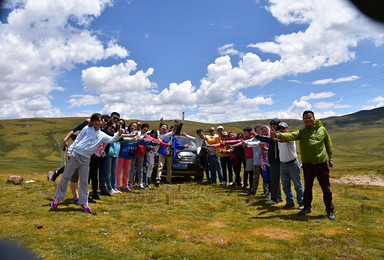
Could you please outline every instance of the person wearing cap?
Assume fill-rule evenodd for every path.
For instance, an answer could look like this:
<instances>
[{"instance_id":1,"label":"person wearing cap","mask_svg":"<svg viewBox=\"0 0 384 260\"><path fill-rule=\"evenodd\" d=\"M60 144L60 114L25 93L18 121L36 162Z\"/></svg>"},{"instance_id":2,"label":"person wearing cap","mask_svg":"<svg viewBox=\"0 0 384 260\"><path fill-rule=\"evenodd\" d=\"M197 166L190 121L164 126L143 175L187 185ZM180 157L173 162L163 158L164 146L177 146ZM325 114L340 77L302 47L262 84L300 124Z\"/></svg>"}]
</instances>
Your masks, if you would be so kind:
<instances>
[{"instance_id":1,"label":"person wearing cap","mask_svg":"<svg viewBox=\"0 0 384 260\"><path fill-rule=\"evenodd\" d=\"M332 156L333 152L333 146L332 141L326 129L322 124L320 120L315 120L314 112L310 110L303 111L304 128L290 133L273 133L272 135L280 140L287 141L300 140L300 148L303 171L304 171L304 208L298 213L301 215L305 215L311 212L311 205L313 196L312 191L314 179L317 178L323 192L323 200L325 205L328 218L332 220L335 220L334 210L334 206L332 202L332 193L330 187L329 172L330 172L329 168L333 166L333 160Z\"/></svg>"},{"instance_id":2,"label":"person wearing cap","mask_svg":"<svg viewBox=\"0 0 384 260\"><path fill-rule=\"evenodd\" d=\"M303 191L304 193L302 182L300 176L300 168L299 163L297 157L296 146L295 141L284 141L278 143L280 162L280 171L281 179L283 190L286 196L286 203L282 208L292 208L295 206L294 199L294 195L291 186L291 180L293 183L295 188L296 194L296 199L299 206L299 210L303 208ZM289 129L287 122L279 122L278 129L279 133L287 133Z\"/></svg>"},{"instance_id":3,"label":"person wearing cap","mask_svg":"<svg viewBox=\"0 0 384 260\"><path fill-rule=\"evenodd\" d=\"M220 159L217 155L216 148L212 147L208 147L209 151L209 162L210 166L211 178L212 183L216 183L217 181L217 177L218 175L219 179L221 185L223 183L223 179L222 170L220 164ZM216 133L215 127L211 127L209 131L210 135L211 136L206 136L206 140L209 145L221 143L221 139ZM218 129L225 129L221 126L219 126Z\"/></svg>"},{"instance_id":4,"label":"person wearing cap","mask_svg":"<svg viewBox=\"0 0 384 260\"><path fill-rule=\"evenodd\" d=\"M265 203L269 205L273 205L279 203L283 201L281 194L280 173L280 162L278 144L273 138L258 135L255 137L262 142L266 142L269 144L268 153L268 159L270 167L270 180L269 187L271 198ZM279 118L273 118L270 122L271 131L277 131L277 127L280 122Z\"/></svg>"},{"instance_id":5,"label":"person wearing cap","mask_svg":"<svg viewBox=\"0 0 384 260\"><path fill-rule=\"evenodd\" d=\"M216 147L216 153L220 160L221 167L222 171L222 175L223 177L221 183L221 185L227 185L227 181L229 181L230 186L233 185L233 168L232 161L230 155L231 154L221 152L222 149L226 150L229 149L229 144L223 144L227 139L228 141L228 133L224 131L224 127L220 125L217 129L218 134L221 140L222 145L218 147Z\"/></svg>"}]
</instances>

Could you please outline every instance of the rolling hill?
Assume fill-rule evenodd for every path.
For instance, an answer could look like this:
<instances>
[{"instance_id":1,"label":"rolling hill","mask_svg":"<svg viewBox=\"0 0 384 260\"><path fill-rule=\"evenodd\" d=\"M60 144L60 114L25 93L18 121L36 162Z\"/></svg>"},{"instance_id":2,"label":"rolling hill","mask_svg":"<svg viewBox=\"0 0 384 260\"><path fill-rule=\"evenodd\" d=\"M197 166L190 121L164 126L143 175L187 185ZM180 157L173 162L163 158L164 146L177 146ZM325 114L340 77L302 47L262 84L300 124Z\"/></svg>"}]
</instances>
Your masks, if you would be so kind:
<instances>
[{"instance_id":1,"label":"rolling hill","mask_svg":"<svg viewBox=\"0 0 384 260\"><path fill-rule=\"evenodd\" d=\"M0 120L0 171L5 172L15 173L19 172L55 169L59 167L61 154L59 147L60 142L67 132L85 119L83 118L74 118L40 118L5 120ZM321 120L330 133L334 144L335 152L334 156L337 167L345 167L350 168L383 167L384 163L384 142L382 137L384 136L384 107L371 110L366 110L343 116L326 118ZM183 129L187 133L194 134L196 129L201 128L206 131L209 127L214 126L223 125L226 131L242 132L243 127L268 124L270 120L261 120L243 121L218 124L201 123L186 120ZM302 120L284 119L289 125L291 130L301 129L302 125ZM148 123L155 129L158 125L158 121L149 121ZM165 121L169 124L173 121Z\"/></svg>"}]
</instances>

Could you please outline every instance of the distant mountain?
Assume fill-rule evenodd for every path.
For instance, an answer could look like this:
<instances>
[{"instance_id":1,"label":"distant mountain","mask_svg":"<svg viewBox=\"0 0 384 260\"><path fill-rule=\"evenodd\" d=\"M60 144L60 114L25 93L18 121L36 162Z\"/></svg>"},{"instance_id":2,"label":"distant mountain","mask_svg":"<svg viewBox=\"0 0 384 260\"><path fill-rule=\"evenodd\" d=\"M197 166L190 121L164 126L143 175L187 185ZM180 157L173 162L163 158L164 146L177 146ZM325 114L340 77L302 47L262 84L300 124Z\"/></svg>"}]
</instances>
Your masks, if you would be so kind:
<instances>
[{"instance_id":1,"label":"distant mountain","mask_svg":"<svg viewBox=\"0 0 384 260\"><path fill-rule=\"evenodd\" d=\"M342 116L332 117L327 118L322 120L322 121L328 128L332 129L335 127L339 128L341 127L362 126L360 127L369 126L384 126L384 107L379 107L381 108L377 108L370 110L363 110L350 114Z\"/></svg>"}]
</instances>

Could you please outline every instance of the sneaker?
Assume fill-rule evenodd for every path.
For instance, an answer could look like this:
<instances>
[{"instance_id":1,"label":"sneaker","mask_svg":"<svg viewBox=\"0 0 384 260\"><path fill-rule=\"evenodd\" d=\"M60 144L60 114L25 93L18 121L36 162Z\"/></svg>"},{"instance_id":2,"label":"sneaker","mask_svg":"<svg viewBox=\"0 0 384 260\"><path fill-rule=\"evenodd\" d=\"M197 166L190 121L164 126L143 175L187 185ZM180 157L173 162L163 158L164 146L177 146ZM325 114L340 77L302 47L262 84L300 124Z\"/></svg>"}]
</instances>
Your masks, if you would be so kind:
<instances>
[{"instance_id":1,"label":"sneaker","mask_svg":"<svg viewBox=\"0 0 384 260\"><path fill-rule=\"evenodd\" d=\"M147 184L146 187L146 188L151 189L152 188L151 185Z\"/></svg>"},{"instance_id":2,"label":"sneaker","mask_svg":"<svg viewBox=\"0 0 384 260\"><path fill-rule=\"evenodd\" d=\"M93 193L92 195L92 199L99 200L100 200L100 198L98 194L97 193Z\"/></svg>"},{"instance_id":3,"label":"sneaker","mask_svg":"<svg viewBox=\"0 0 384 260\"><path fill-rule=\"evenodd\" d=\"M265 202L265 204L270 205L274 205L278 203L278 202L273 200L269 200Z\"/></svg>"},{"instance_id":4,"label":"sneaker","mask_svg":"<svg viewBox=\"0 0 384 260\"><path fill-rule=\"evenodd\" d=\"M122 191L125 192L131 192L131 190L128 186L128 188L123 188Z\"/></svg>"},{"instance_id":5,"label":"sneaker","mask_svg":"<svg viewBox=\"0 0 384 260\"><path fill-rule=\"evenodd\" d=\"M55 171L51 177L51 181L55 181L60 174L57 169L56 171L55 169Z\"/></svg>"},{"instance_id":6,"label":"sneaker","mask_svg":"<svg viewBox=\"0 0 384 260\"><path fill-rule=\"evenodd\" d=\"M299 203L299 208L300 210L304 209L304 203Z\"/></svg>"},{"instance_id":7,"label":"sneaker","mask_svg":"<svg viewBox=\"0 0 384 260\"><path fill-rule=\"evenodd\" d=\"M335 216L333 211L332 210L327 212L327 217L331 220L335 220Z\"/></svg>"},{"instance_id":8,"label":"sneaker","mask_svg":"<svg viewBox=\"0 0 384 260\"><path fill-rule=\"evenodd\" d=\"M111 189L110 192L110 194L118 194L118 193L115 189Z\"/></svg>"},{"instance_id":9,"label":"sneaker","mask_svg":"<svg viewBox=\"0 0 384 260\"><path fill-rule=\"evenodd\" d=\"M96 203L96 201L89 197L88 198L88 203Z\"/></svg>"},{"instance_id":10,"label":"sneaker","mask_svg":"<svg viewBox=\"0 0 384 260\"><path fill-rule=\"evenodd\" d=\"M282 208L287 209L293 208L295 205L292 203L287 203L283 206L282 207Z\"/></svg>"},{"instance_id":11,"label":"sneaker","mask_svg":"<svg viewBox=\"0 0 384 260\"><path fill-rule=\"evenodd\" d=\"M235 183L231 182L230 181L229 186L233 186L234 184Z\"/></svg>"},{"instance_id":12,"label":"sneaker","mask_svg":"<svg viewBox=\"0 0 384 260\"><path fill-rule=\"evenodd\" d=\"M310 213L311 211L311 209L309 208L305 209L305 208L301 210L298 214L299 215L305 215Z\"/></svg>"},{"instance_id":13,"label":"sneaker","mask_svg":"<svg viewBox=\"0 0 384 260\"><path fill-rule=\"evenodd\" d=\"M75 198L72 200L72 204L78 205L78 197L76 200Z\"/></svg>"},{"instance_id":14,"label":"sneaker","mask_svg":"<svg viewBox=\"0 0 384 260\"><path fill-rule=\"evenodd\" d=\"M270 191L269 193L268 191L264 193L263 196L266 197L270 197Z\"/></svg>"},{"instance_id":15,"label":"sneaker","mask_svg":"<svg viewBox=\"0 0 384 260\"><path fill-rule=\"evenodd\" d=\"M102 191L101 190L100 195L105 196L110 196L112 195L108 192L106 191Z\"/></svg>"},{"instance_id":16,"label":"sneaker","mask_svg":"<svg viewBox=\"0 0 384 260\"><path fill-rule=\"evenodd\" d=\"M115 189L115 191L119 194L120 194L122 193L123 192L118 189Z\"/></svg>"},{"instance_id":17,"label":"sneaker","mask_svg":"<svg viewBox=\"0 0 384 260\"><path fill-rule=\"evenodd\" d=\"M141 189L145 189L144 185L142 184L140 184L139 187Z\"/></svg>"},{"instance_id":18,"label":"sneaker","mask_svg":"<svg viewBox=\"0 0 384 260\"><path fill-rule=\"evenodd\" d=\"M90 207L86 204L87 205L81 205L81 206L85 213L91 213L92 212Z\"/></svg>"},{"instance_id":19,"label":"sneaker","mask_svg":"<svg viewBox=\"0 0 384 260\"><path fill-rule=\"evenodd\" d=\"M161 182L158 178L155 183L155 186L159 186Z\"/></svg>"},{"instance_id":20,"label":"sneaker","mask_svg":"<svg viewBox=\"0 0 384 260\"><path fill-rule=\"evenodd\" d=\"M52 210L56 210L58 208L59 200L55 197L54 196L52 203L51 204L51 208Z\"/></svg>"}]
</instances>

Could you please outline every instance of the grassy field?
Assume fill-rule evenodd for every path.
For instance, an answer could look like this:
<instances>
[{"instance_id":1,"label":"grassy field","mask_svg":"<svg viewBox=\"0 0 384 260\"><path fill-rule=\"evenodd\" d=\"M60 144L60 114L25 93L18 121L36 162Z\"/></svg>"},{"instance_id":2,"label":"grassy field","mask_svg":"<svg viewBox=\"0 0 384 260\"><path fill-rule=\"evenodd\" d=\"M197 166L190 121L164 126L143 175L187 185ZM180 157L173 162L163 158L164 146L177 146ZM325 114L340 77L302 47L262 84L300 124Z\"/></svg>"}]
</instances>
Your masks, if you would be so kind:
<instances>
[{"instance_id":1,"label":"grassy field","mask_svg":"<svg viewBox=\"0 0 384 260\"><path fill-rule=\"evenodd\" d=\"M267 206L260 190L256 196L250 197L242 190L197 183L184 179L177 179L174 185L163 185L158 188L134 191L103 198L95 204L90 204L94 214L84 214L79 206L72 205L70 193L59 206L59 211L53 212L48 209L57 184L46 179L47 171L60 167L60 154L58 143L69 130L84 119L78 118L63 118L59 119L40 119L6 120L0 121L0 214L1 220L0 237L20 243L33 251L39 258L48 259L256 259L384 259L384 219L383 215L384 189L378 186L343 184L332 184L336 217L335 222L326 218L320 187L316 182L314 189L313 212L306 216L297 216L298 209L283 210L282 204ZM356 123L340 128L336 119L326 120L335 148L335 168L330 172L333 179L353 175L369 175L384 176L384 144L382 138L384 131L381 124L365 126ZM239 131L247 125L265 124L269 122L254 121L224 124L225 129ZM22 175L25 181L31 180L36 181L19 185L5 184L8 175ZM207 129L211 125L186 121L184 131L191 133L198 128ZM301 127L301 121L291 121L292 130ZM159 122L150 122L155 128ZM43 226L39 230L34 225Z\"/></svg>"},{"instance_id":2,"label":"grassy field","mask_svg":"<svg viewBox=\"0 0 384 260\"><path fill-rule=\"evenodd\" d=\"M39 258L47 259L233 259L384 259L384 220L383 216L384 192L383 187L356 185L332 185L337 220L331 221L326 217L319 186L315 185L314 193L313 212L306 216L297 216L298 209L283 210L281 204L270 206L265 205L260 190L255 197L248 197L243 190L197 183L183 179L176 180L176 184L161 186L157 188L120 194L110 197L104 197L95 204L91 204L94 214L86 214L77 206L70 203L70 196L60 204L58 211L50 211L49 206L57 184L46 180L45 172L32 175L24 175L24 179L37 181L16 186L0 182L0 207L1 223L0 236L20 243L31 249ZM1 180L6 180L6 174L0 173ZM37 229L34 225L41 225L42 229Z\"/></svg>"}]
</instances>

